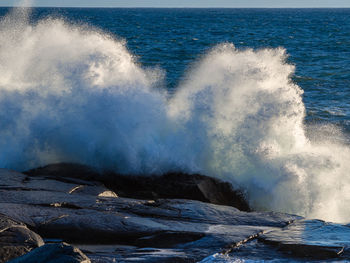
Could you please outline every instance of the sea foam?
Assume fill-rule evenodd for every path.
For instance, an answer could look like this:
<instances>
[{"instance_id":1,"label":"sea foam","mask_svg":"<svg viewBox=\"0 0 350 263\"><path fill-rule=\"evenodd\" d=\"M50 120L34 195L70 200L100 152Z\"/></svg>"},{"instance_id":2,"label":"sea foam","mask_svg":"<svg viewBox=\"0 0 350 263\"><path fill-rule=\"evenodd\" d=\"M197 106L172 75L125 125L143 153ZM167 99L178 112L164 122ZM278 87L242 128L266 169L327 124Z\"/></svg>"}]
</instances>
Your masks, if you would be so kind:
<instances>
[{"instance_id":1,"label":"sea foam","mask_svg":"<svg viewBox=\"0 0 350 263\"><path fill-rule=\"evenodd\" d=\"M281 211L341 222L350 222L350 157L349 148L336 141L327 140L315 127L308 137L304 123L305 109L302 99L303 90L290 80L295 67L287 63L286 49L239 50L229 43L220 44L212 49L194 64L175 93L170 95L164 87L163 73L160 69L144 68L127 49L124 41L95 29L70 24L61 19L48 18L35 23L29 22L27 10L18 8L1 19L0 30L0 167L23 170L55 162L76 162L128 174L159 174L171 171L180 171L203 174L220 178L238 185L245 190L250 203L254 209ZM331 134L341 135L336 128L330 126L325 129L332 130Z\"/></svg>"}]
</instances>

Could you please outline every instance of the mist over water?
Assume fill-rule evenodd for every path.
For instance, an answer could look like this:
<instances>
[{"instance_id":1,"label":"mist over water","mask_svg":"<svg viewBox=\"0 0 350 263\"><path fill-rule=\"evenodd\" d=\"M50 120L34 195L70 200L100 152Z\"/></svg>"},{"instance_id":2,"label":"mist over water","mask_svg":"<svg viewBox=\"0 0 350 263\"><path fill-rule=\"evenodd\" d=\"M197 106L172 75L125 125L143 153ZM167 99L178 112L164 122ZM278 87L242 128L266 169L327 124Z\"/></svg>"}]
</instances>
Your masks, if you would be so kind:
<instances>
[{"instance_id":1,"label":"mist over water","mask_svg":"<svg viewBox=\"0 0 350 263\"><path fill-rule=\"evenodd\" d=\"M123 173L156 174L179 170L191 173L200 173L221 178L245 189L251 205L256 209L289 212L333 221L350 222L350 159L349 147L341 144L341 140L331 141L323 136L325 130L338 138L343 135L334 126L313 127L308 138L304 125L305 109L302 99L303 90L291 81L295 66L286 63L287 55L283 48L254 50L250 49L237 49L231 43L219 44L195 63L173 95L169 95L164 87L164 71L154 68L144 68L127 49L123 41L92 28L70 24L61 19L48 18L35 23L29 22L27 9L15 9L0 21L0 167L23 170L55 162L77 162Z\"/></svg>"}]
</instances>

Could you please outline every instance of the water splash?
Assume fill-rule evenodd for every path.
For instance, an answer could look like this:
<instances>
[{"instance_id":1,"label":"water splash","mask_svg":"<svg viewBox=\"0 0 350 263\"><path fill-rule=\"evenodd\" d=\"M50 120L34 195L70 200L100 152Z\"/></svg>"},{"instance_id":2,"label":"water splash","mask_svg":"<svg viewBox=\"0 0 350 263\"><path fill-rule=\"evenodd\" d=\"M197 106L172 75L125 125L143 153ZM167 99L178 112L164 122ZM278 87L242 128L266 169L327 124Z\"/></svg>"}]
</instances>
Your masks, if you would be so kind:
<instances>
[{"instance_id":1,"label":"water splash","mask_svg":"<svg viewBox=\"0 0 350 263\"><path fill-rule=\"evenodd\" d=\"M221 178L237 184L246 189L251 204L254 208L289 212L336 221L349 221L350 210L346 205L350 202L349 149L340 143L325 140L311 141L305 134L304 120L305 108L302 99L302 90L291 81L290 77L294 72L294 67L286 62L287 55L285 49L238 50L231 44L221 44L213 49L194 65L184 81L170 99L165 89L161 89L164 74L160 70L143 68L126 48L124 42L97 30L69 24L59 19L44 19L35 24L28 22L28 15L24 9L19 9L1 19L0 27L0 166L20 170L56 162L77 162L124 173L161 173L177 170L200 173ZM314 129L312 138L321 138L318 130ZM332 127L337 136L342 135Z\"/></svg>"},{"instance_id":2,"label":"water splash","mask_svg":"<svg viewBox=\"0 0 350 263\"><path fill-rule=\"evenodd\" d=\"M331 220L349 221L350 211L344 208L350 199L350 178L347 172L349 168L349 148L334 141L328 140L323 136L325 127L319 130L315 127L310 133L317 140L310 141L306 135L304 125L305 109L302 99L302 90L291 81L290 77L294 72L294 67L286 63L287 56L284 49L238 50L228 43L217 47L203 58L189 75L188 80L177 92L170 106L170 116L175 116L187 125L186 129L193 137L197 132L196 127L205 132L205 136L199 135L202 140L199 145L206 145L203 153L208 155L199 162L202 170L207 174L235 182L247 189L251 204L257 209L269 209L294 213ZM328 133L340 137L342 133L333 126L327 126Z\"/></svg>"}]
</instances>

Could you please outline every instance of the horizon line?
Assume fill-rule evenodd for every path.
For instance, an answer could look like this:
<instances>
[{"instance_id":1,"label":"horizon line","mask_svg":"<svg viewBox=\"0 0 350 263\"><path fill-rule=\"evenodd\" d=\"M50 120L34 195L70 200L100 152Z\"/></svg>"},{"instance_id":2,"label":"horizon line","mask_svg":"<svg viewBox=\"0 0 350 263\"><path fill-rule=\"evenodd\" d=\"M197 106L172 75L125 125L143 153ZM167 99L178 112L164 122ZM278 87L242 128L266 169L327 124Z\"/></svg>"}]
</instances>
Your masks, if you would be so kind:
<instances>
[{"instance_id":1,"label":"horizon line","mask_svg":"<svg viewBox=\"0 0 350 263\"><path fill-rule=\"evenodd\" d=\"M10 6L6 5L2 6L0 3L0 7L11 8L16 8L20 7L29 8L126 8L159 9L350 9L350 6L323 7L314 7L310 6L304 7L243 7L245 6L239 7L225 7L227 6L219 7L221 6L215 7L210 7L212 6L204 7L190 7L186 6L182 7L169 7L165 6L163 7L153 6L155 7L149 6L124 6L126 7L120 6L24 6L18 5Z\"/></svg>"}]
</instances>

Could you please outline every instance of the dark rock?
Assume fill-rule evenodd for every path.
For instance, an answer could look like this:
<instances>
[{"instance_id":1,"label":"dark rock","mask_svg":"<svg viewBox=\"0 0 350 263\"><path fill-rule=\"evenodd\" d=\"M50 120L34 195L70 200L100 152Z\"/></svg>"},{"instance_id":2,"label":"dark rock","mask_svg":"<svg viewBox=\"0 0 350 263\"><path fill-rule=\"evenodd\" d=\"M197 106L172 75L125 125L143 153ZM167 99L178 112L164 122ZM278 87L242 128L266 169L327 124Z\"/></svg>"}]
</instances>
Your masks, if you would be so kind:
<instances>
[{"instance_id":1,"label":"dark rock","mask_svg":"<svg viewBox=\"0 0 350 263\"><path fill-rule=\"evenodd\" d=\"M53 176L32 176L0 170L0 178L6 183L6 187L0 187L0 212L4 213L27 224L32 229L47 239L61 239L70 243L75 242L79 244L101 245L115 244L136 247L131 254L116 255L116 252L106 256L110 260L116 258L124 263L137 257L148 262L176 262L180 260L190 262L197 261L213 253L224 250L225 248L249 239L267 229L284 226L298 217L276 213L247 213L230 206L223 206L190 200L178 199L140 200L120 197L104 193L113 193L112 191L98 183L76 178L77 183L60 181ZM148 246L153 247L154 252L145 252ZM103 257L93 254L94 260L99 263L98 259ZM161 251L168 254L160 255Z\"/></svg>"},{"instance_id":2,"label":"dark rock","mask_svg":"<svg viewBox=\"0 0 350 263\"><path fill-rule=\"evenodd\" d=\"M198 262L196 255L196 252L192 255L185 253L181 250L176 248L158 248L148 247L140 248L133 246L109 245L79 245L82 251L88 255L92 262L97 263L121 262L126 263L144 262L151 263L193 263Z\"/></svg>"},{"instance_id":3,"label":"dark rock","mask_svg":"<svg viewBox=\"0 0 350 263\"><path fill-rule=\"evenodd\" d=\"M220 206L210 205L196 201L180 200L168 200L168 205L146 213L149 207L145 206L143 201L137 201L121 198L113 198L116 200L101 200L96 204L80 209L71 209L56 207L18 204L0 203L0 211L8 213L11 217L22 220L28 224L37 232L45 238L61 238L69 242L89 243L94 242L102 244L109 243L129 244L134 245L137 238L156 236L163 233L178 232L183 236L187 234L189 239L193 241L193 232L197 235L221 235L227 238L226 244L238 242L267 228L284 225L293 218L262 213L248 214L230 207L220 210ZM163 247L173 246L164 242ZM186 211L186 206L193 211Z\"/></svg>"},{"instance_id":4,"label":"dark rock","mask_svg":"<svg viewBox=\"0 0 350 263\"><path fill-rule=\"evenodd\" d=\"M325 259L343 257L350 259L350 255L348 253L350 246L350 228L337 224L329 223L319 220L301 220L293 223L282 229L277 229L266 233L260 236L259 239L266 243L274 245L280 250L285 251L299 257L306 257L320 259Z\"/></svg>"},{"instance_id":5,"label":"dark rock","mask_svg":"<svg viewBox=\"0 0 350 263\"><path fill-rule=\"evenodd\" d=\"M65 243L58 244L47 244L35 249L28 253L18 258L11 260L10 263L91 263L90 259L77 248L69 245Z\"/></svg>"},{"instance_id":6,"label":"dark rock","mask_svg":"<svg viewBox=\"0 0 350 263\"><path fill-rule=\"evenodd\" d=\"M216 204L233 206L243 211L250 211L249 206L244 197L242 191L233 189L231 184L210 177L197 174L169 173L160 176L122 175L112 172L100 172L93 168L87 166L76 164L63 163L59 164L54 164L28 171L24 173L31 176L47 176L45 177L70 183L76 182L77 179L101 182L120 196L125 197L141 199L153 199L164 198L175 199L173 198L196 200Z\"/></svg>"},{"instance_id":7,"label":"dark rock","mask_svg":"<svg viewBox=\"0 0 350 263\"><path fill-rule=\"evenodd\" d=\"M56 166L55 173L43 172L24 175L12 171L0 170L0 212L12 218L11 224L21 228L25 225L16 221L22 221L32 230L49 240L58 239L68 242L73 242L86 253L93 262L185 262L196 262L211 255L233 255L232 261L243 260L270 260L276 258L278 262L295 262L313 260L349 260L350 227L332 224L316 220L304 220L300 217L281 213L267 212L244 212L234 207L214 204L195 200L181 199L183 194L189 198L194 197L212 202L225 202L230 199L224 194L216 193L220 188L223 193L229 185L211 178L197 175L171 174L155 177L121 176L108 173L84 176L78 173L74 175L65 174L64 170L71 169L67 166ZM129 196L143 196L145 200L121 197L114 193L115 188L120 195L128 195L127 191L135 191ZM39 250L36 257L45 258L45 250ZM158 197L168 195L177 199L163 199ZM233 196L230 189L228 196ZM150 196L158 198L153 200ZM66 253L61 251L59 255Z\"/></svg>"},{"instance_id":8,"label":"dark rock","mask_svg":"<svg viewBox=\"0 0 350 263\"><path fill-rule=\"evenodd\" d=\"M181 232L165 231L167 232L157 233L156 234L149 236L145 236L137 239L134 243L135 246L142 247L165 248L177 247L176 246L176 245L197 241L205 236L205 234L201 233Z\"/></svg>"},{"instance_id":9,"label":"dark rock","mask_svg":"<svg viewBox=\"0 0 350 263\"><path fill-rule=\"evenodd\" d=\"M100 173L95 169L91 167L84 165L69 163L60 163L56 164L51 164L43 167L35 168L23 173L32 176L50 176L55 177L59 179L63 177L68 178L83 179L81 180L91 181L98 180Z\"/></svg>"},{"instance_id":10,"label":"dark rock","mask_svg":"<svg viewBox=\"0 0 350 263\"><path fill-rule=\"evenodd\" d=\"M110 174L106 175L104 183L109 186L121 196L126 197L144 199L156 199L161 198L176 199L174 198L183 199L196 200L216 204L233 206L243 211L250 211L249 206L244 197L241 191L235 191L229 183L222 182L220 180L197 174L171 173L160 176L125 176Z\"/></svg>"},{"instance_id":11,"label":"dark rock","mask_svg":"<svg viewBox=\"0 0 350 263\"><path fill-rule=\"evenodd\" d=\"M0 262L6 262L11 259L18 257L28 252L33 249L43 245L44 243L40 236L28 229L25 225L10 218L4 215L0 214Z\"/></svg>"}]
</instances>

